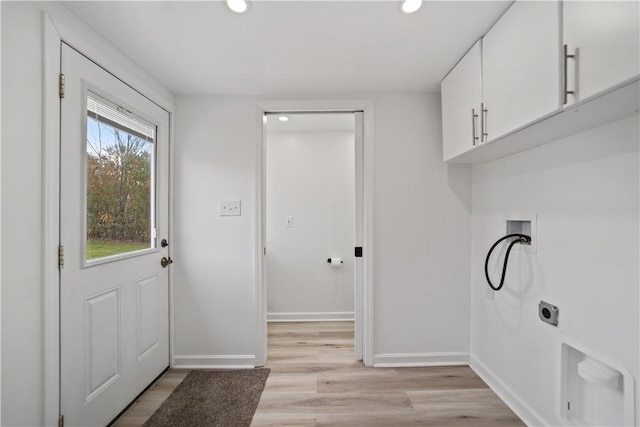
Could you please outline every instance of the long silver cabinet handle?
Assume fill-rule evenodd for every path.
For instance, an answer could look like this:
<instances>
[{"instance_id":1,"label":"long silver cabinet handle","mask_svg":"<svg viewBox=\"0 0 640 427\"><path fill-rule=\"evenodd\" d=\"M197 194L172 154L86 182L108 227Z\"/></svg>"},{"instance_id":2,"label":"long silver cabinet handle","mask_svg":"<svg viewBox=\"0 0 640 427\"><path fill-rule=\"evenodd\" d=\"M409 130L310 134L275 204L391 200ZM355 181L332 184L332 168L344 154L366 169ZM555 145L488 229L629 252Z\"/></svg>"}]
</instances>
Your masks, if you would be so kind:
<instances>
[{"instance_id":1,"label":"long silver cabinet handle","mask_svg":"<svg viewBox=\"0 0 640 427\"><path fill-rule=\"evenodd\" d=\"M474 147L479 139L480 138L476 135L477 129L477 122L478 114L475 113L475 109L473 107L472 109L472 144Z\"/></svg>"},{"instance_id":2,"label":"long silver cabinet handle","mask_svg":"<svg viewBox=\"0 0 640 427\"><path fill-rule=\"evenodd\" d=\"M484 103L481 103L481 115L482 113L481 122L481 142L485 142L488 140L487 121L488 109L486 108Z\"/></svg>"},{"instance_id":3,"label":"long silver cabinet handle","mask_svg":"<svg viewBox=\"0 0 640 427\"><path fill-rule=\"evenodd\" d=\"M568 45L566 44L564 45L563 62L563 74L564 72L563 81L563 105L567 104L568 100L568 95L573 95L575 91L568 91L568 59L575 59L575 54L568 54Z\"/></svg>"}]
</instances>

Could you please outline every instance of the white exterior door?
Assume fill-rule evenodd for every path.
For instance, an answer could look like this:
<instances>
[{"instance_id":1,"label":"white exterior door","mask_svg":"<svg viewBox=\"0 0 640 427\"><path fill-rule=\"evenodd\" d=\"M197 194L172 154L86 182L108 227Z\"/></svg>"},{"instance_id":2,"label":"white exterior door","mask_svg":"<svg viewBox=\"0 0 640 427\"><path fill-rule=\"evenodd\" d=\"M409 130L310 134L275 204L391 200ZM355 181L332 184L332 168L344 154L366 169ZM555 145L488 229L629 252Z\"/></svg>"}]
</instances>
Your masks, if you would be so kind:
<instances>
[{"instance_id":1,"label":"white exterior door","mask_svg":"<svg viewBox=\"0 0 640 427\"><path fill-rule=\"evenodd\" d=\"M61 390L61 412L67 425L85 426L106 425L169 365L168 298L168 269L161 266L161 259L169 256L168 247L160 242L168 237L169 113L70 47L62 44L62 72L65 78L65 94L61 102L61 205L60 243L64 249L64 263L60 270Z\"/></svg>"}]
</instances>

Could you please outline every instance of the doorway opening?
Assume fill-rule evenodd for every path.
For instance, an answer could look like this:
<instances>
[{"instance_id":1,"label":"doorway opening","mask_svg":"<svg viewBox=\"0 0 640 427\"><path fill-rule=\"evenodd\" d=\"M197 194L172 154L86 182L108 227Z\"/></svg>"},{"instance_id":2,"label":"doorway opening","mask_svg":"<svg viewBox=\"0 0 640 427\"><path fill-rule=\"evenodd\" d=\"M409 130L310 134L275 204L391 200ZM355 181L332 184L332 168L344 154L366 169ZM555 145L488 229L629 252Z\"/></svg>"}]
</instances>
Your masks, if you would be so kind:
<instances>
[{"instance_id":1,"label":"doorway opening","mask_svg":"<svg viewBox=\"0 0 640 427\"><path fill-rule=\"evenodd\" d=\"M268 362L280 359L294 351L311 362L321 357L334 359L342 358L344 362L362 359L362 350L356 344L358 313L361 309L362 262L354 250L362 239L362 112L346 111L342 112L311 112L267 113L264 118L265 238L267 251L265 256Z\"/></svg>"}]
</instances>

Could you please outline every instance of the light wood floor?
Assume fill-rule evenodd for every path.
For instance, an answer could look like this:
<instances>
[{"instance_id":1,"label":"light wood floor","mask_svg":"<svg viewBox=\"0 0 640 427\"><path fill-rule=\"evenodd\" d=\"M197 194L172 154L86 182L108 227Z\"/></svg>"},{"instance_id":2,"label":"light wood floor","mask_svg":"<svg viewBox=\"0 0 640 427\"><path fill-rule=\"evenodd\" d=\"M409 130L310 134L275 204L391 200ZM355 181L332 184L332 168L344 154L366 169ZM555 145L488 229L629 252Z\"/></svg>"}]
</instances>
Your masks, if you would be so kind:
<instances>
[{"instance_id":1,"label":"light wood floor","mask_svg":"<svg viewBox=\"0 0 640 427\"><path fill-rule=\"evenodd\" d=\"M253 421L252 426L495 426L525 426L520 420L487 386L468 366L411 368L370 368L354 360L354 337L353 322L270 323L268 327L268 358L266 366L272 369Z\"/></svg>"},{"instance_id":2,"label":"light wood floor","mask_svg":"<svg viewBox=\"0 0 640 427\"><path fill-rule=\"evenodd\" d=\"M113 425L119 427L137 427L142 426L169 396L174 389L178 386L191 370L170 370L154 384L141 396L136 401Z\"/></svg>"},{"instance_id":3,"label":"light wood floor","mask_svg":"<svg viewBox=\"0 0 640 427\"><path fill-rule=\"evenodd\" d=\"M268 327L268 359L266 365L271 371L251 426L352 426L357 427L376 426L525 426L520 420L487 386L470 368L465 366L413 368L369 368L354 360L354 339L353 322L307 322L303 323L270 323ZM161 404L190 371L184 370L171 370L144 394L115 425L119 427L141 426Z\"/></svg>"}]
</instances>

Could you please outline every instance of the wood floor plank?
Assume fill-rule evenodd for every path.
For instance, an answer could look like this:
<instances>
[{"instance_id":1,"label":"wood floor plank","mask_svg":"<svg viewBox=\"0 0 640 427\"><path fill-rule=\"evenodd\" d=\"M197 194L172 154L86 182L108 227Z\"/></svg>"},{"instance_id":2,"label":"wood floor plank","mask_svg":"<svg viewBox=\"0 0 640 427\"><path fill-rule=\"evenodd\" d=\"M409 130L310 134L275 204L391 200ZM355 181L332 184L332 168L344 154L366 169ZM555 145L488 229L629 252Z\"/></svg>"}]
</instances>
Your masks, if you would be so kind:
<instances>
[{"instance_id":1,"label":"wood floor plank","mask_svg":"<svg viewBox=\"0 0 640 427\"><path fill-rule=\"evenodd\" d=\"M353 348L353 338L333 338L329 336L314 337L297 335L292 335L284 337L279 336L273 337L268 339L269 345L269 349L271 349L285 346L290 349L295 348L313 347L322 348L327 347L332 348L336 347L341 348Z\"/></svg>"},{"instance_id":2,"label":"wood floor plank","mask_svg":"<svg viewBox=\"0 0 640 427\"><path fill-rule=\"evenodd\" d=\"M310 373L300 373L296 374L272 372L267 380L263 393L295 393L302 394L317 393L317 375Z\"/></svg>"},{"instance_id":3,"label":"wood floor plank","mask_svg":"<svg viewBox=\"0 0 640 427\"><path fill-rule=\"evenodd\" d=\"M436 391L432 390L424 391L411 391L407 392L415 409L418 410L428 411L433 414L442 414L446 415L449 411L454 411L462 413L492 412L509 411L509 408L500 399L496 399L492 390L487 388L476 390L448 390Z\"/></svg>"},{"instance_id":4,"label":"wood floor plank","mask_svg":"<svg viewBox=\"0 0 640 427\"><path fill-rule=\"evenodd\" d=\"M288 394L273 394L263 393L258 409L259 413L295 413L318 414L326 413L335 414L339 413L346 414L360 413L387 414L412 414L414 410L410 400L405 392L391 392L389 393L320 393L312 395Z\"/></svg>"},{"instance_id":5,"label":"wood floor plank","mask_svg":"<svg viewBox=\"0 0 640 427\"><path fill-rule=\"evenodd\" d=\"M290 426L301 427L316 427L316 415L298 414L269 414L261 413L255 415L250 426L257 427L286 427Z\"/></svg>"},{"instance_id":6,"label":"wood floor plank","mask_svg":"<svg viewBox=\"0 0 640 427\"><path fill-rule=\"evenodd\" d=\"M131 407L114 423L114 427L128 427L141 426L161 405L188 374L191 370L169 370L148 389L143 395L139 397Z\"/></svg>"},{"instance_id":7,"label":"wood floor plank","mask_svg":"<svg viewBox=\"0 0 640 427\"><path fill-rule=\"evenodd\" d=\"M315 374L323 372L337 371L342 372L352 370L357 370L362 368L362 362L358 361L341 361L341 363L336 363L333 361L313 361L315 362L301 363L293 363L289 364L285 363L276 363L268 362L264 365L270 368L272 373L288 373L292 374L297 373L308 373Z\"/></svg>"},{"instance_id":8,"label":"wood floor plank","mask_svg":"<svg viewBox=\"0 0 640 427\"><path fill-rule=\"evenodd\" d=\"M288 365L293 363L299 365L305 365L315 363L318 359L318 350L313 350L301 351L293 355L290 351L281 352L274 350L270 350L268 354L269 362L266 366L271 367L279 365Z\"/></svg>"},{"instance_id":9,"label":"wood floor plank","mask_svg":"<svg viewBox=\"0 0 640 427\"><path fill-rule=\"evenodd\" d=\"M355 370L351 372L328 372L319 374L318 381L318 392L353 392L357 391L368 392L395 391L444 390L459 390L483 388L487 388L486 384L469 368L465 366L455 366L451 367L434 367L415 369L404 371L405 368L393 369L395 368L386 369L382 368Z\"/></svg>"},{"instance_id":10,"label":"wood floor plank","mask_svg":"<svg viewBox=\"0 0 640 427\"><path fill-rule=\"evenodd\" d=\"M324 337L334 339L341 339L354 340L355 336L353 328L349 329L345 329L339 330L324 330L319 332L319 336L322 338Z\"/></svg>"},{"instance_id":11,"label":"wood floor plank","mask_svg":"<svg viewBox=\"0 0 640 427\"><path fill-rule=\"evenodd\" d=\"M416 413L406 415L354 414L340 415L322 414L318 415L316 425L326 427L398 427L413 427L417 426L430 427L446 427L450 426L463 427L520 427L525 425L520 420L509 417L503 417L487 416L482 418L476 417L449 415L451 416L433 416L429 414L416 412Z\"/></svg>"},{"instance_id":12,"label":"wood floor plank","mask_svg":"<svg viewBox=\"0 0 640 427\"><path fill-rule=\"evenodd\" d=\"M408 394L417 413L427 414L432 418L444 421L449 420L447 425L454 421L461 424L468 425L525 426L522 422L495 394L492 390L486 388L477 390L471 390L409 391Z\"/></svg>"}]
</instances>

